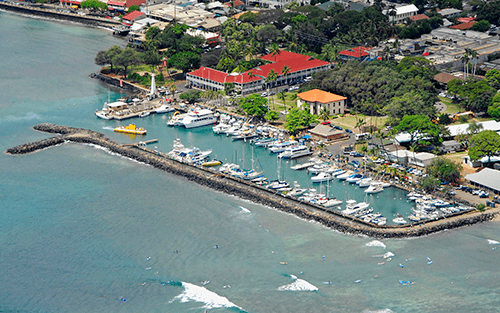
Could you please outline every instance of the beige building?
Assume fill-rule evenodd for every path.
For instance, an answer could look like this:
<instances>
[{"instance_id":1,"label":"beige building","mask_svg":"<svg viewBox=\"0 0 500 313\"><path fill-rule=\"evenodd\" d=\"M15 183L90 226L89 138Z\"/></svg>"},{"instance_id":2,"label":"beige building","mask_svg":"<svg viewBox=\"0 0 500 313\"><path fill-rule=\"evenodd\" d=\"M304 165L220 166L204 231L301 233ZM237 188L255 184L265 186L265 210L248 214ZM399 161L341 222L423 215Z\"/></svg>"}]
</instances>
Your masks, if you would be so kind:
<instances>
[{"instance_id":1,"label":"beige building","mask_svg":"<svg viewBox=\"0 0 500 313\"><path fill-rule=\"evenodd\" d=\"M345 109L345 102L347 98L345 97L334 94L317 89L314 89L309 91L297 94L298 98L297 103L299 108L305 105L309 106L310 112L312 114L320 114L324 107L326 107L330 115L343 114Z\"/></svg>"}]
</instances>

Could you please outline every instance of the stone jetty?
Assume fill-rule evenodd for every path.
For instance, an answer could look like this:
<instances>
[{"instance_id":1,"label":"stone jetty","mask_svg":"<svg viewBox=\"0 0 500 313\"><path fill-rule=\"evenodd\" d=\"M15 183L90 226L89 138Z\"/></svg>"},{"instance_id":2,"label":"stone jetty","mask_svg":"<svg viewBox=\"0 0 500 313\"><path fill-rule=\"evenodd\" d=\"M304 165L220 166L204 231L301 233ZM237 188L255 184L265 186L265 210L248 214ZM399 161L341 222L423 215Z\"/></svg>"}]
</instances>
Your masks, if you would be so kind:
<instances>
[{"instance_id":1,"label":"stone jetty","mask_svg":"<svg viewBox=\"0 0 500 313\"><path fill-rule=\"evenodd\" d=\"M12 155L26 154L67 142L98 145L118 154L155 167L169 173L181 176L198 184L260 204L271 207L281 211L293 214L303 219L315 221L340 232L349 234L360 235L376 238L399 238L418 237L449 229L457 228L491 220L499 213L500 209L492 209L485 212L474 211L416 225L390 226L375 226L364 222L358 219L345 216L340 212L328 211L322 207L302 202L240 179L225 175L213 170L196 167L176 161L164 156L160 153L138 146L125 146L108 139L104 134L85 129L62 126L44 123L34 126L34 130L58 135L35 142L21 145L8 149L6 153Z\"/></svg>"}]
</instances>

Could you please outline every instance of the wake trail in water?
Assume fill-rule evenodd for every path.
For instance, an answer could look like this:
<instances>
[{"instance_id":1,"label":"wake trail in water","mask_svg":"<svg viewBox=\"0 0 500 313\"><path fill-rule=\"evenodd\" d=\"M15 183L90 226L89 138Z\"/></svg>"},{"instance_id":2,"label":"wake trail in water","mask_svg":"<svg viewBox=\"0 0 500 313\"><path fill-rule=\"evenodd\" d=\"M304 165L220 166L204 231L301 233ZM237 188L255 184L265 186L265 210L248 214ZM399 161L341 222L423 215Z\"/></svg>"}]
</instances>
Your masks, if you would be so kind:
<instances>
[{"instance_id":1,"label":"wake trail in water","mask_svg":"<svg viewBox=\"0 0 500 313\"><path fill-rule=\"evenodd\" d=\"M219 295L207 289L203 286L198 286L190 283L182 282L180 284L185 290L168 303L174 302L175 300L179 300L179 302L184 303L193 301L203 303L205 304L202 308L206 309L225 308L236 308L244 312L245 312L242 308L231 302L225 297ZM173 283L173 285L178 285L177 283Z\"/></svg>"},{"instance_id":2,"label":"wake trail in water","mask_svg":"<svg viewBox=\"0 0 500 313\"><path fill-rule=\"evenodd\" d=\"M101 128L104 130L107 130L114 131L114 128L109 126L105 126Z\"/></svg>"},{"instance_id":3,"label":"wake trail in water","mask_svg":"<svg viewBox=\"0 0 500 313\"><path fill-rule=\"evenodd\" d=\"M317 287L306 281L302 279L298 279L297 277L293 275L288 276L294 280L294 282L290 284L284 285L278 288L278 290L283 291L315 291L319 290Z\"/></svg>"}]
</instances>

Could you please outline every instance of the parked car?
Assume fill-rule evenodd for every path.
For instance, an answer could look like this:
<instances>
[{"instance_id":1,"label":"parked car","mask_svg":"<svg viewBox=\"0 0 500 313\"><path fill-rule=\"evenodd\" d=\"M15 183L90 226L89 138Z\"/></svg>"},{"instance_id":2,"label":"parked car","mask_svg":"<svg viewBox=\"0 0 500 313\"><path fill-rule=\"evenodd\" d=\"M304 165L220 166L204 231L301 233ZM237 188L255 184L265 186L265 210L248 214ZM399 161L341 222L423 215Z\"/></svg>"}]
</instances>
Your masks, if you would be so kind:
<instances>
[{"instance_id":1,"label":"parked car","mask_svg":"<svg viewBox=\"0 0 500 313\"><path fill-rule=\"evenodd\" d=\"M334 126L334 128L339 130L343 130L343 128L337 125L338 126Z\"/></svg>"},{"instance_id":2,"label":"parked car","mask_svg":"<svg viewBox=\"0 0 500 313\"><path fill-rule=\"evenodd\" d=\"M345 132L350 133L351 133L353 132L349 129L345 129Z\"/></svg>"},{"instance_id":3,"label":"parked car","mask_svg":"<svg viewBox=\"0 0 500 313\"><path fill-rule=\"evenodd\" d=\"M356 151L352 151L351 153L350 151L350 156L356 157L360 157L364 156L360 153Z\"/></svg>"},{"instance_id":4,"label":"parked car","mask_svg":"<svg viewBox=\"0 0 500 313\"><path fill-rule=\"evenodd\" d=\"M263 92L261 95L261 97L266 97L267 96L267 92Z\"/></svg>"},{"instance_id":5,"label":"parked car","mask_svg":"<svg viewBox=\"0 0 500 313\"><path fill-rule=\"evenodd\" d=\"M290 91L298 90L300 88L297 86L293 86L289 88L289 92Z\"/></svg>"}]
</instances>

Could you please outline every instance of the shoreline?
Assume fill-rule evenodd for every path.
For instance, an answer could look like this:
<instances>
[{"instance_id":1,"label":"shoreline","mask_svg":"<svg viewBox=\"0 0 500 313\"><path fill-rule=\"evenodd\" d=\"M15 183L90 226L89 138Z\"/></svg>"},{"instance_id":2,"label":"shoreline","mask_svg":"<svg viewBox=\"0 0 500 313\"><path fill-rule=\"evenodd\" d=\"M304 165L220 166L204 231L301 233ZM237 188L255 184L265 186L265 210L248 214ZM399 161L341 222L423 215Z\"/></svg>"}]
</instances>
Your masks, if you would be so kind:
<instances>
[{"instance_id":1,"label":"shoreline","mask_svg":"<svg viewBox=\"0 0 500 313\"><path fill-rule=\"evenodd\" d=\"M118 21L76 14L60 12L50 7L39 7L28 5L23 5L5 2L0 2L0 11L11 13L24 17L41 19L58 22L69 22L77 24L81 26L97 28L112 32L112 27L119 26L122 24Z\"/></svg>"},{"instance_id":2,"label":"shoreline","mask_svg":"<svg viewBox=\"0 0 500 313\"><path fill-rule=\"evenodd\" d=\"M21 145L5 150L8 155L20 155L30 153L67 142L90 144L98 145L120 155L187 179L200 185L259 204L271 207L283 212L295 215L304 220L313 220L325 226L346 234L361 235L379 239L388 238L403 238L420 237L445 230L467 226L482 222L494 220L500 220L500 208L479 212L475 210L449 216L445 218L414 225L390 226L377 226L366 223L356 218L344 216L341 212L329 211L325 208L302 202L290 197L286 197L268 189L237 178L225 175L213 170L201 168L182 163L163 156L158 152L144 148L124 146L111 140L103 134L89 130L44 123L33 126L35 130L56 135L57 136Z\"/></svg>"}]
</instances>

